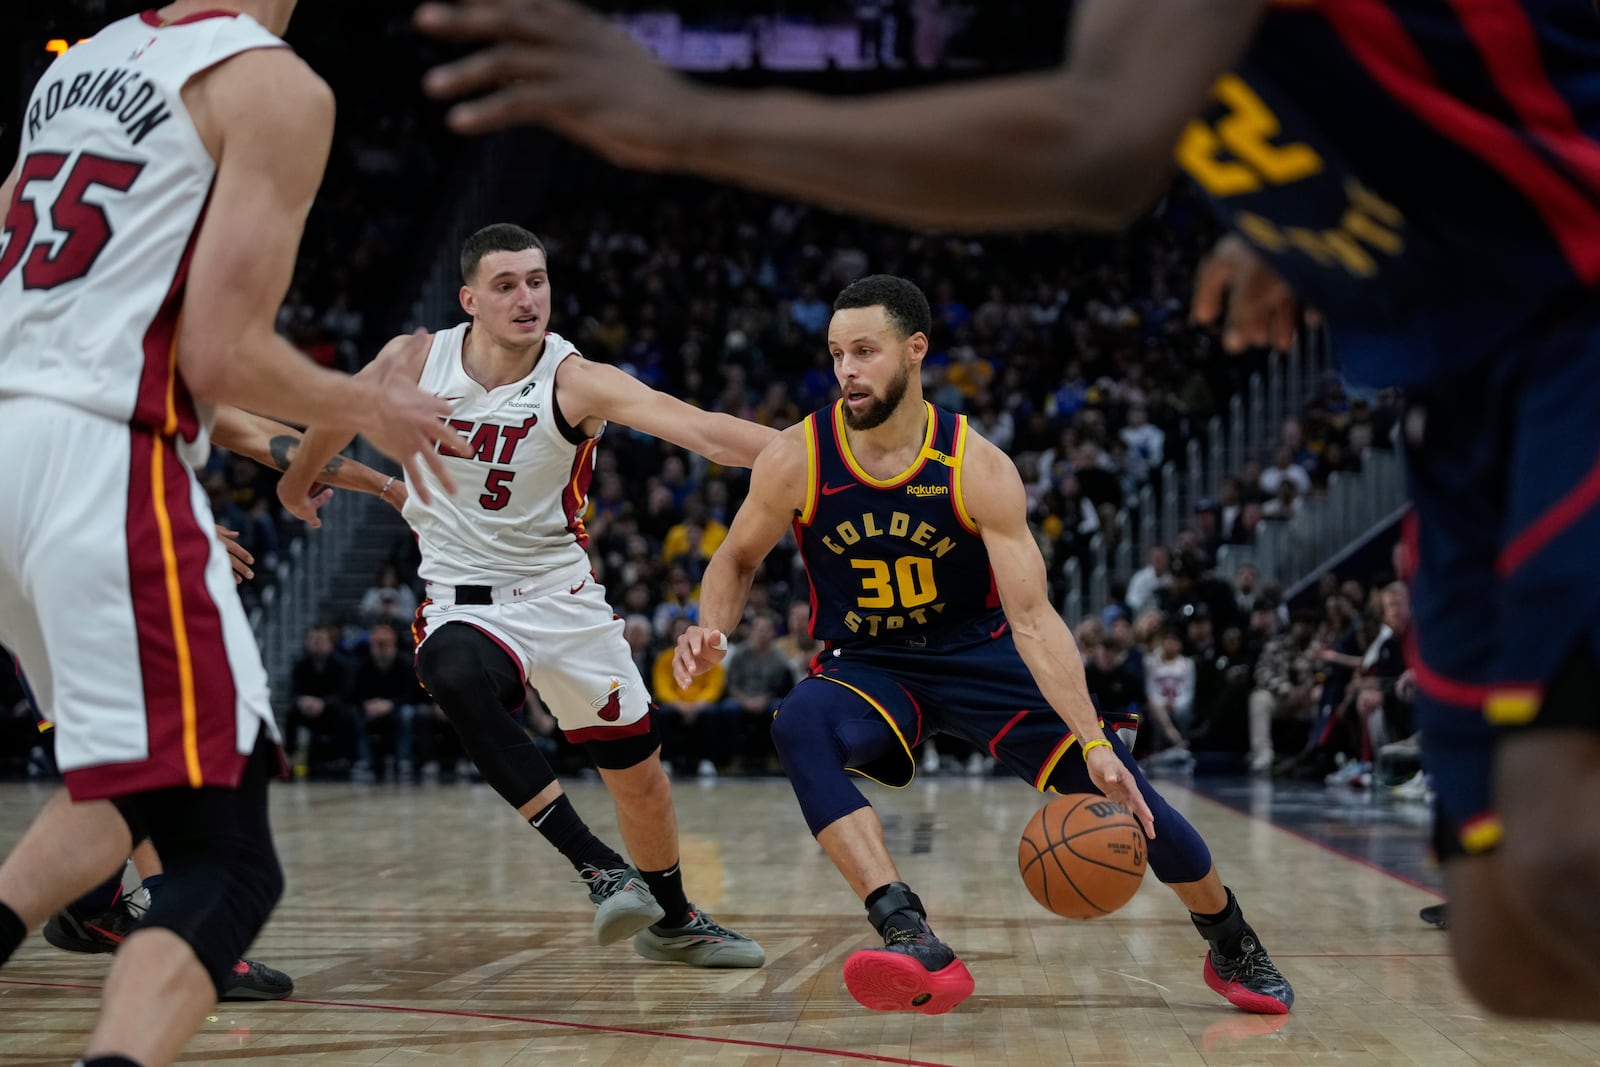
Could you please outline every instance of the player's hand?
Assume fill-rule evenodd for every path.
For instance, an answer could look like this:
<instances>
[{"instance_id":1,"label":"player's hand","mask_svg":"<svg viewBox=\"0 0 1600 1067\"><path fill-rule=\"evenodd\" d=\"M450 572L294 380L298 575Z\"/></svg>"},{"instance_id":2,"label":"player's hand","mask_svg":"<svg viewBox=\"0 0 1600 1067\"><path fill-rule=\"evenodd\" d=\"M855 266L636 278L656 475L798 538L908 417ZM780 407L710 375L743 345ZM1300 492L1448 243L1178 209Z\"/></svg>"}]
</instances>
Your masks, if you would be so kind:
<instances>
[{"instance_id":1,"label":"player's hand","mask_svg":"<svg viewBox=\"0 0 1600 1067\"><path fill-rule=\"evenodd\" d=\"M238 542L240 533L217 524L215 529L229 555L234 579L237 585L254 577L251 565L254 561L254 556Z\"/></svg>"},{"instance_id":2,"label":"player's hand","mask_svg":"<svg viewBox=\"0 0 1600 1067\"><path fill-rule=\"evenodd\" d=\"M417 10L414 21L423 32L445 40L486 42L485 49L427 73L425 91L438 98L474 98L450 110L447 122L459 134L479 134L527 124L545 125L622 165L659 170L690 147L689 125L704 111L695 102L705 93L660 65L626 33L571 0L466 0L456 3L426 3Z\"/></svg>"},{"instance_id":3,"label":"player's hand","mask_svg":"<svg viewBox=\"0 0 1600 1067\"><path fill-rule=\"evenodd\" d=\"M680 687L686 689L691 685L694 677L703 674L723 661L727 652L727 637L720 631L691 625L680 638L674 654L673 665L674 676Z\"/></svg>"},{"instance_id":4,"label":"player's hand","mask_svg":"<svg viewBox=\"0 0 1600 1067\"><path fill-rule=\"evenodd\" d=\"M320 528L320 519L317 512L333 498L334 490L320 483L312 483L301 491L296 491L288 478L280 478L277 490L280 501L286 511L303 521L312 528Z\"/></svg>"},{"instance_id":5,"label":"player's hand","mask_svg":"<svg viewBox=\"0 0 1600 1067\"><path fill-rule=\"evenodd\" d=\"M1127 809L1141 824L1147 837L1153 839L1156 835L1152 813L1139 790L1134 776L1111 749L1105 746L1097 746L1086 755L1089 774L1094 783L1106 797Z\"/></svg>"},{"instance_id":6,"label":"player's hand","mask_svg":"<svg viewBox=\"0 0 1600 1067\"><path fill-rule=\"evenodd\" d=\"M1203 262L1197 274L1191 306L1191 319L1201 325L1220 326L1223 349L1237 355L1254 346L1267 346L1282 351L1291 347L1300 318L1299 304L1292 289L1245 240L1234 234L1223 238Z\"/></svg>"},{"instance_id":7,"label":"player's hand","mask_svg":"<svg viewBox=\"0 0 1600 1067\"><path fill-rule=\"evenodd\" d=\"M373 446L403 466L408 484L416 486L419 499L424 503L432 502L421 474L427 469L446 492L454 493L455 483L445 466L444 454L462 456L467 454L466 446L457 433L444 421L450 411L445 401L422 390L397 368L417 364L402 353L372 379L381 391L381 398L361 429ZM432 340L426 331L418 330L404 342L411 346L429 346Z\"/></svg>"}]
</instances>

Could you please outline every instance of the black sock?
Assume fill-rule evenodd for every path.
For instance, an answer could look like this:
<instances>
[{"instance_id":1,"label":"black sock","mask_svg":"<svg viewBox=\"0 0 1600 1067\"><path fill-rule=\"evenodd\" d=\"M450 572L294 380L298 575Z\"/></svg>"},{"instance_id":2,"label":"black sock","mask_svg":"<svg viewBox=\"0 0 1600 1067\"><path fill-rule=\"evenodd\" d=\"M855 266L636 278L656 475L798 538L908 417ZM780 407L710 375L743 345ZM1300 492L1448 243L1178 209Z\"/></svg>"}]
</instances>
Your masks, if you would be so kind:
<instances>
[{"instance_id":1,"label":"black sock","mask_svg":"<svg viewBox=\"0 0 1600 1067\"><path fill-rule=\"evenodd\" d=\"M537 830L580 871L586 866L607 870L628 867L627 862L605 843L594 835L578 814L566 794L562 795L528 820L530 825Z\"/></svg>"},{"instance_id":2,"label":"black sock","mask_svg":"<svg viewBox=\"0 0 1600 1067\"><path fill-rule=\"evenodd\" d=\"M84 894L69 906L74 913L83 918L93 918L101 915L110 910L122 896L123 869L119 867L117 872L99 885Z\"/></svg>"},{"instance_id":3,"label":"black sock","mask_svg":"<svg viewBox=\"0 0 1600 1067\"><path fill-rule=\"evenodd\" d=\"M115 1055L90 1058L78 1061L77 1067L140 1067L137 1061L127 1057Z\"/></svg>"},{"instance_id":4,"label":"black sock","mask_svg":"<svg viewBox=\"0 0 1600 1067\"><path fill-rule=\"evenodd\" d=\"M680 927L688 923L690 908L682 883L680 862L667 870L658 872L640 871L656 901L664 910L665 914L659 925L670 927Z\"/></svg>"},{"instance_id":5,"label":"black sock","mask_svg":"<svg viewBox=\"0 0 1600 1067\"><path fill-rule=\"evenodd\" d=\"M0 965L4 964L15 952L27 935L27 929L19 916L7 905L0 903Z\"/></svg>"}]
</instances>

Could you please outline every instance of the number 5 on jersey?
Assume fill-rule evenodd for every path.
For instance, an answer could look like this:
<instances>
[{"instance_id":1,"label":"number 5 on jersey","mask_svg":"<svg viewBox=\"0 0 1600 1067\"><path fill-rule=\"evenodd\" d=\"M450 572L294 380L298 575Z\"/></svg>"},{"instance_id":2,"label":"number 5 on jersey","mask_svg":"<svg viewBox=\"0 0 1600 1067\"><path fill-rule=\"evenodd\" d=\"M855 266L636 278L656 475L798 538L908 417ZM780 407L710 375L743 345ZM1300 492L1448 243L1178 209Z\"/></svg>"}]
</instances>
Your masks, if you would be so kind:
<instances>
[{"instance_id":1,"label":"number 5 on jersey","mask_svg":"<svg viewBox=\"0 0 1600 1067\"><path fill-rule=\"evenodd\" d=\"M485 482L485 493L479 497L479 503L485 510L497 511L506 507L510 500L511 494L510 486L516 471L497 468L489 470Z\"/></svg>"}]
</instances>

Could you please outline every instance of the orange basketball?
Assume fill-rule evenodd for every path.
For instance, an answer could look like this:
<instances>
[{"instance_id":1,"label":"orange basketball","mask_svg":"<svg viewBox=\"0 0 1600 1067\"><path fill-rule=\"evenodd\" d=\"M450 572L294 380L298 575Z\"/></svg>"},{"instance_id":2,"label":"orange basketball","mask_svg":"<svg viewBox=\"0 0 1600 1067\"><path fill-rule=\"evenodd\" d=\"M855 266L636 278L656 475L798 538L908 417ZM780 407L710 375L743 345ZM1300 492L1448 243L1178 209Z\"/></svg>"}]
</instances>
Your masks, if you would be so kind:
<instances>
[{"instance_id":1,"label":"orange basketball","mask_svg":"<svg viewBox=\"0 0 1600 1067\"><path fill-rule=\"evenodd\" d=\"M1096 794L1080 793L1057 797L1036 812L1025 828L1019 844L1018 861L1023 881L1034 898L1045 908L1068 919L1090 919L1108 914L1124 906L1139 888L1146 866L1146 839L1135 817L1120 805Z\"/></svg>"}]
</instances>

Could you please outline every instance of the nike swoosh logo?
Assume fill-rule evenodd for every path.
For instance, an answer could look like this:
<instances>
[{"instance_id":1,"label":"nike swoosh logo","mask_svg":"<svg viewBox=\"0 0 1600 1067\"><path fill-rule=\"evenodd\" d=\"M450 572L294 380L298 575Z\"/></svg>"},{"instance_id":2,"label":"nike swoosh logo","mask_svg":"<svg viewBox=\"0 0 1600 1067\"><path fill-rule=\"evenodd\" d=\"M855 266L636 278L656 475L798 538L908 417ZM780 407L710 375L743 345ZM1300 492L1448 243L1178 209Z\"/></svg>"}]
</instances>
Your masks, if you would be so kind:
<instances>
[{"instance_id":1,"label":"nike swoosh logo","mask_svg":"<svg viewBox=\"0 0 1600 1067\"><path fill-rule=\"evenodd\" d=\"M552 809L548 810L536 819L530 820L531 825L536 828L541 827L543 822L549 818Z\"/></svg>"},{"instance_id":2,"label":"nike swoosh logo","mask_svg":"<svg viewBox=\"0 0 1600 1067\"><path fill-rule=\"evenodd\" d=\"M587 583L586 579L569 589L569 593L574 595L582 589Z\"/></svg>"},{"instance_id":3,"label":"nike swoosh logo","mask_svg":"<svg viewBox=\"0 0 1600 1067\"><path fill-rule=\"evenodd\" d=\"M825 484L821 487L821 495L830 496L851 488L853 488L853 483L847 483L842 485L836 486Z\"/></svg>"},{"instance_id":4,"label":"nike swoosh logo","mask_svg":"<svg viewBox=\"0 0 1600 1067\"><path fill-rule=\"evenodd\" d=\"M1008 629L1009 621L1001 623L1000 627L990 633L991 639L997 639Z\"/></svg>"},{"instance_id":5,"label":"nike swoosh logo","mask_svg":"<svg viewBox=\"0 0 1600 1067\"><path fill-rule=\"evenodd\" d=\"M447 402L452 402L460 400L464 398L463 396L439 396L438 399Z\"/></svg>"}]
</instances>

